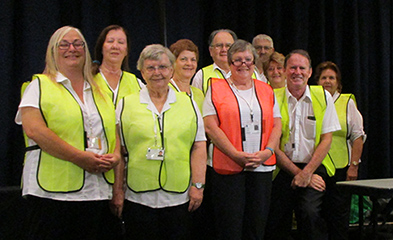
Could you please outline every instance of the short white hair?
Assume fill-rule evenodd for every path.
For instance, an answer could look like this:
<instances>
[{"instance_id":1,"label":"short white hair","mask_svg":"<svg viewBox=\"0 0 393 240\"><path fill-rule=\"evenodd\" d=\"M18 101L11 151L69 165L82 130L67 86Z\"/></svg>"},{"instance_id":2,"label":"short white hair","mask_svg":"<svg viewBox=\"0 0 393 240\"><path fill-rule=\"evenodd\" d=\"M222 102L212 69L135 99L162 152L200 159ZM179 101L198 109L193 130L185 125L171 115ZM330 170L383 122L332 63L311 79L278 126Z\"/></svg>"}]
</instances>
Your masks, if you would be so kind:
<instances>
[{"instance_id":1,"label":"short white hair","mask_svg":"<svg viewBox=\"0 0 393 240\"><path fill-rule=\"evenodd\" d=\"M271 43L271 47L274 48L273 39L269 36L265 34L260 34L258 35L253 38L252 45L255 46L256 39L257 40L267 40Z\"/></svg>"}]
</instances>

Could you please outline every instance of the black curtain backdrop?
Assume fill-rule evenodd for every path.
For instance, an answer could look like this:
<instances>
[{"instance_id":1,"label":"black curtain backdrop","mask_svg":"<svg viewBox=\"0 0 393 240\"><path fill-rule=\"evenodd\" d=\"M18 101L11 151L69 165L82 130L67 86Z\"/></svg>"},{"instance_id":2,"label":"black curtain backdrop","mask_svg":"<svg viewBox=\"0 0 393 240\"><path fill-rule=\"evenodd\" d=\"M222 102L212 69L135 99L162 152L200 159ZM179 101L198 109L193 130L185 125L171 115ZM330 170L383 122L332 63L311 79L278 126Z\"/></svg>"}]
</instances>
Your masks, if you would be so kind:
<instances>
[{"instance_id":1,"label":"black curtain backdrop","mask_svg":"<svg viewBox=\"0 0 393 240\"><path fill-rule=\"evenodd\" d=\"M91 53L100 30L111 24L119 24L128 30L132 42L130 54L130 63L131 71L140 76L136 69L136 62L142 49L148 44L160 43L169 45L182 38L188 38L196 43L200 51L199 68L212 63L207 44L208 35L215 29L228 28L236 32L239 38L251 41L254 36L261 33L269 34L273 39L276 51L286 54L295 49L302 48L310 52L313 67L323 61L329 60L338 64L342 72L344 91L354 93L357 99L359 109L363 115L365 130L368 136L363 152L361 168L361 178L378 178L393 177L393 161L391 143L392 130L390 126L392 100L390 83L392 71L392 35L393 21L391 17L393 2L385 0L341 0L333 1L295 0L291 1L233 0L220 1L214 0L196 0L192 1L176 0L123 1L105 0L80 1L74 0L43 0L39 1L23 0L1 0L0 5L0 71L1 77L0 102L0 186L11 186L20 184L24 153L24 145L21 127L14 124L14 119L20 99L20 88L23 82L29 80L34 73L41 73L43 69L47 44L52 33L61 26L70 25L80 28L86 39ZM309 84L315 84L312 79Z\"/></svg>"}]
</instances>

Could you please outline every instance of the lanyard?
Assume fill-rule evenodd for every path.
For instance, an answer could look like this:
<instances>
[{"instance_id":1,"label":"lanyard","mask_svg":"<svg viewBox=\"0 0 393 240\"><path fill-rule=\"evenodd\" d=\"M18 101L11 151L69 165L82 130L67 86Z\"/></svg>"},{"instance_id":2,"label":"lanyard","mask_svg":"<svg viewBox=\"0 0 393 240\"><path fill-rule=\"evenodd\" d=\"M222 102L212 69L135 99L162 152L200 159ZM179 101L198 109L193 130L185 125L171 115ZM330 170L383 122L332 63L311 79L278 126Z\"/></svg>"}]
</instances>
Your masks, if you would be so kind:
<instances>
[{"instance_id":1,"label":"lanyard","mask_svg":"<svg viewBox=\"0 0 393 240\"><path fill-rule=\"evenodd\" d=\"M252 80L252 91L249 103L240 93L240 91L232 81L229 77L228 80L230 84L234 89L237 94L237 96L243 99L246 103L250 110L250 114L251 122L253 122L254 113L253 112L253 106L254 90L254 83Z\"/></svg>"},{"instance_id":2,"label":"lanyard","mask_svg":"<svg viewBox=\"0 0 393 240\"><path fill-rule=\"evenodd\" d=\"M157 146L158 139L157 132L157 125L155 124L156 120L157 120L159 127L161 139L161 148L164 149L164 144L163 129L163 125L161 128L161 117L156 115L153 111L152 113L154 125L154 146ZM163 121L163 116L164 112L162 115L162 119Z\"/></svg>"}]
</instances>

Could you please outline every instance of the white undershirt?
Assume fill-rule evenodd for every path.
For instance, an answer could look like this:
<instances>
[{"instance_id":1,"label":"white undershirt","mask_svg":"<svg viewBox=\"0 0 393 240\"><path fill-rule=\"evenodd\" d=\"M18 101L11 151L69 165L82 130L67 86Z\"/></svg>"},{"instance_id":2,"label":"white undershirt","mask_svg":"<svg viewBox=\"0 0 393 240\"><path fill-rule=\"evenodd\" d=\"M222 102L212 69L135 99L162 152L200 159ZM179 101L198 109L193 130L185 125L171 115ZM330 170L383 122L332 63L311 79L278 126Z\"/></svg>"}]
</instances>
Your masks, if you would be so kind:
<instances>
[{"instance_id":1,"label":"white undershirt","mask_svg":"<svg viewBox=\"0 0 393 240\"><path fill-rule=\"evenodd\" d=\"M85 180L83 188L79 192L65 193L53 193L47 192L40 188L37 182L37 174L39 154L40 150L35 150L26 152L26 158L23 170L23 186L22 195L32 195L44 198L48 198L58 200L70 201L91 200L104 200L111 199L112 195L112 188L103 177L103 173L90 173L85 170ZM101 119L93 99L91 88L88 82L85 81L83 93L84 103L80 100L78 96L71 86L71 82L65 77L59 73L55 79L66 87L77 101L81 108L84 120L84 126L86 130L92 128L92 134L101 138L102 142L102 150L92 149L86 149L86 151L90 151L99 154L103 154L107 152L106 146L107 146L102 126ZM39 85L37 80L33 80L28 86L24 93L15 118L15 122L21 126L22 122L20 109L24 107L33 107L39 109L39 96L40 92ZM29 146L36 145L36 144L32 139L28 139Z\"/></svg>"},{"instance_id":2,"label":"white undershirt","mask_svg":"<svg viewBox=\"0 0 393 240\"><path fill-rule=\"evenodd\" d=\"M238 101L239 105L241 120L241 124L244 128L247 124L251 124L251 120L250 107L252 108L254 123L258 125L258 129L261 129L261 123L256 121L256 119L261 119L261 112L259 107L259 103L257 98L254 93L253 95L254 87L247 90L238 90L231 85L231 87ZM245 136L246 140L247 141L243 141L244 151L248 153L252 153L260 151L261 132L257 134L247 133L247 130ZM203 106L203 117L211 115L217 115L216 110L211 100L211 88L209 87L207 92ZM245 169L245 171L266 172L275 170L275 166L266 166L262 165L257 168L253 169ZM281 118L281 114L276 99L273 108L273 118ZM209 147L208 154L208 165L212 166L213 143L211 143Z\"/></svg>"}]
</instances>

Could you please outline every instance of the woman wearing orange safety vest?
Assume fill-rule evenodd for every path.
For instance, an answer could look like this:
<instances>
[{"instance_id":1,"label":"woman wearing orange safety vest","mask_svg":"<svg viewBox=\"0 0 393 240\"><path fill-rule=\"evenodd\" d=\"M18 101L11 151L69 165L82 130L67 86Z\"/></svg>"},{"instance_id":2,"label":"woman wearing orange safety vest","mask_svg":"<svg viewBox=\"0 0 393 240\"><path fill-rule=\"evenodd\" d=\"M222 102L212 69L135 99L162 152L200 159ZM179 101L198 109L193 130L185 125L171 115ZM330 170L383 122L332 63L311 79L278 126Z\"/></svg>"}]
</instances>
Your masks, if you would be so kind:
<instances>
[{"instance_id":1,"label":"woman wearing orange safety vest","mask_svg":"<svg viewBox=\"0 0 393 240\"><path fill-rule=\"evenodd\" d=\"M212 143L209 148L207 183L211 189L216 234L215 239L262 239L270 202L272 175L276 162L274 150L278 145L281 132L281 116L271 87L265 83L251 78L255 67L256 52L250 43L243 40L237 40L228 51L228 61L233 76L227 79L211 79L211 85L207 93L203 108L203 112L206 132Z\"/></svg>"}]
</instances>

